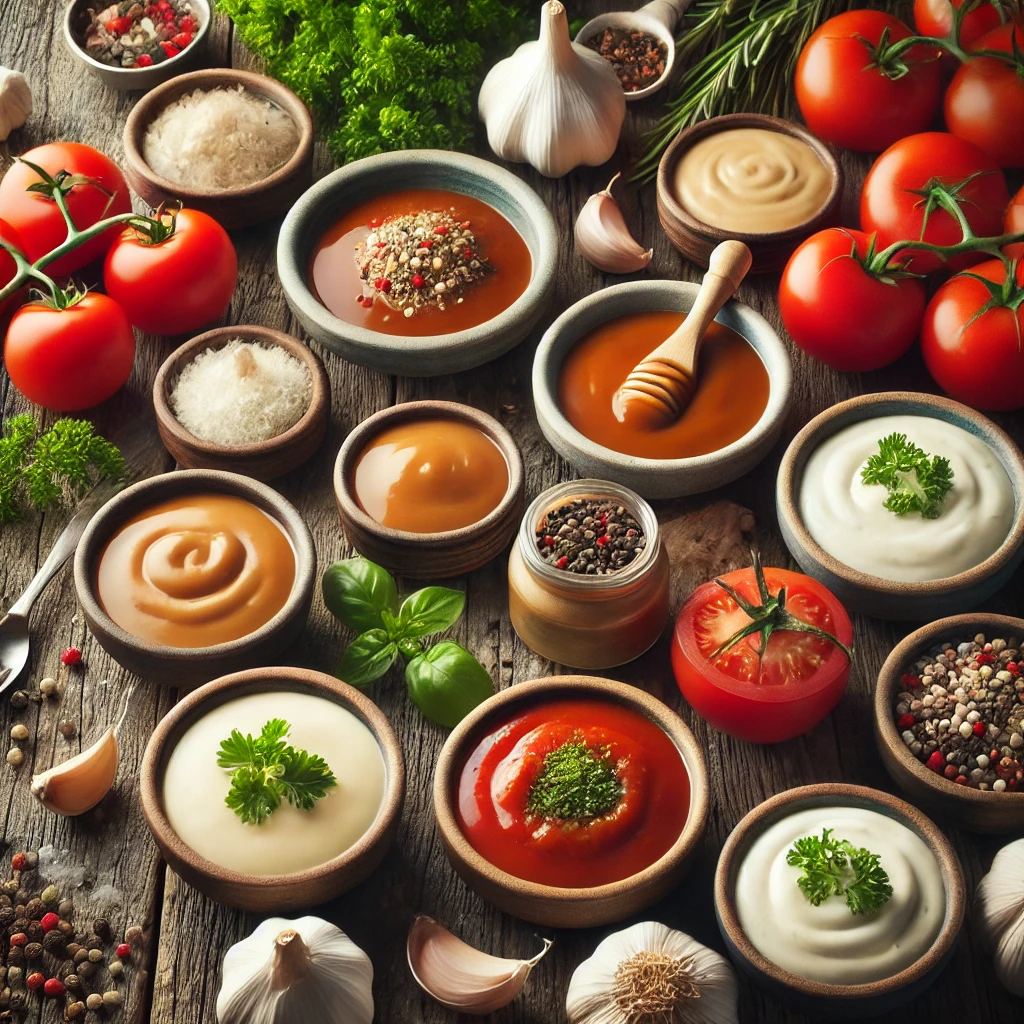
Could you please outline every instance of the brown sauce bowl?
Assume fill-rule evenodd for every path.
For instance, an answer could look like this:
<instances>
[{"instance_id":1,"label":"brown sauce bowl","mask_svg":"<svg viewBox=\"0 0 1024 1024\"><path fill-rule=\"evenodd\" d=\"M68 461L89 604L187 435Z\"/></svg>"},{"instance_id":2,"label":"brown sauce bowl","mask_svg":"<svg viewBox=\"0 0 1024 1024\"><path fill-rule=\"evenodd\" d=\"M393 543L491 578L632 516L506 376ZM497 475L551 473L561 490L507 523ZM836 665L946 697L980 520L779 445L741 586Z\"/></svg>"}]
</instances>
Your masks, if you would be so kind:
<instances>
[{"instance_id":1,"label":"brown sauce bowl","mask_svg":"<svg viewBox=\"0 0 1024 1024\"><path fill-rule=\"evenodd\" d=\"M483 565L501 553L516 536L525 505L522 457L512 437L496 419L472 407L448 401L427 400L400 404L378 412L365 420L348 435L337 457L334 474L334 488L341 521L347 537L356 550L380 565L414 579L440 579L461 576ZM461 528L438 532L420 533L398 530L382 525L366 513L358 503L353 486L354 469L360 455L377 434L397 424L425 418L445 418L459 420L477 428L493 441L504 457L508 471L508 485L504 496L496 508L477 522Z\"/></svg>"}]
</instances>

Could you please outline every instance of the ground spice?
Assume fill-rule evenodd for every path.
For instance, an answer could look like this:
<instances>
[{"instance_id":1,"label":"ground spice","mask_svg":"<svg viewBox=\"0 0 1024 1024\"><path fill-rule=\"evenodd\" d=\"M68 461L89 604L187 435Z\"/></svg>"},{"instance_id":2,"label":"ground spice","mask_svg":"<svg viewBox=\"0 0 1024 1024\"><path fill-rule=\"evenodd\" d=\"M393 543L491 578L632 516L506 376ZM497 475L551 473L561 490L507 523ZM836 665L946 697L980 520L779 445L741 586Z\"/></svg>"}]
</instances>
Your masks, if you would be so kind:
<instances>
[{"instance_id":1,"label":"ground spice","mask_svg":"<svg viewBox=\"0 0 1024 1024\"><path fill-rule=\"evenodd\" d=\"M624 507L606 499L579 497L546 514L536 529L537 546L542 559L555 568L578 574L593 575L607 575L621 571L637 557L646 545L646 538L638 520Z\"/></svg>"},{"instance_id":2,"label":"ground spice","mask_svg":"<svg viewBox=\"0 0 1024 1024\"><path fill-rule=\"evenodd\" d=\"M84 49L90 57L106 65L125 68L139 68L151 66L177 56L192 43L199 28L198 19L187 0L160 0L155 4L145 4L132 0L123 0L97 11L91 8L87 11L90 19L84 38Z\"/></svg>"},{"instance_id":3,"label":"ground spice","mask_svg":"<svg viewBox=\"0 0 1024 1024\"><path fill-rule=\"evenodd\" d=\"M664 74L668 48L665 43L649 33L638 30L627 30L609 27L585 41L585 45L607 59L611 64L625 92L636 92L653 84Z\"/></svg>"},{"instance_id":4,"label":"ground spice","mask_svg":"<svg viewBox=\"0 0 1024 1024\"><path fill-rule=\"evenodd\" d=\"M894 710L895 721L906 746L920 761L955 784L998 792L1024 790L1024 682L1018 638L988 640L980 633L974 639L955 646L943 642L921 658L903 678L903 691L898 695Z\"/></svg>"}]
</instances>

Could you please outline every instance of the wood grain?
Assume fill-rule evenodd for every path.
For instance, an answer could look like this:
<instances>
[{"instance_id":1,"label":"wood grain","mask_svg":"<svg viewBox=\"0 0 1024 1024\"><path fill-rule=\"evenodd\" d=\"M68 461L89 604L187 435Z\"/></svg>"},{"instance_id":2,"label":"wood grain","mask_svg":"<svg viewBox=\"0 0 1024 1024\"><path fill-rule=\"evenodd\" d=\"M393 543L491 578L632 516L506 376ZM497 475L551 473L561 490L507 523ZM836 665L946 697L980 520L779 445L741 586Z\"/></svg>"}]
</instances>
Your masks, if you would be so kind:
<instances>
[{"instance_id":1,"label":"wood grain","mask_svg":"<svg viewBox=\"0 0 1024 1024\"><path fill-rule=\"evenodd\" d=\"M213 1024L223 954L259 922L255 915L226 910L210 902L163 868L140 815L136 779L144 744L173 697L115 666L86 633L67 571L42 596L32 616L34 656L28 688L48 674L61 680L61 699L15 715L4 702L0 728L24 720L33 733L22 768L0 772L4 854L51 844L69 871L79 908L107 914L117 931L134 922L146 926L146 943L128 971L124 1020L180 1024ZM405 964L405 934L416 912L434 914L468 941L505 956L530 955L538 950L537 930L484 904L453 874L438 842L430 801L432 773L446 731L422 720L395 671L369 691L399 734L409 771L408 795L397 841L380 870L356 891L315 911L346 930L374 961L377 1019L385 1024L450 1024L455 1018L418 991ZM672 680L667 637L641 660L609 674L660 695L688 721L706 755L713 791L709 825L695 869L650 915L721 949L710 895L717 854L733 825L758 802L784 789L811 782L848 781L892 790L871 736L871 692L876 673L905 628L859 617L856 622L858 657L848 690L837 711L809 735L774 748L755 747L718 735L686 708ZM276 483L308 520L321 568L350 553L340 527L332 493L331 466L347 432L367 416L398 401L435 397L463 402L492 414L512 432L524 456L527 497L574 474L543 441L533 415L529 374L537 335L498 361L472 372L427 380L393 378L351 365L313 344L330 377L332 412L326 442L310 461ZM658 504L674 563L673 598L677 604L708 576L743 563L739 524L745 508L756 516L767 563L789 564L774 521L774 478L784 445L811 416L840 400L865 392L900 388L935 391L916 351L881 372L841 376L794 350L795 398L783 439L759 468L720 492ZM121 133L134 97L108 90L71 60L59 36L60 3L0 1L0 51L5 65L26 71L37 105L29 124L0 147L3 165L35 144L61 138L87 141L121 160ZM44 812L27 793L30 774L81 750L118 714L134 682L136 687L122 741L122 765L115 791L99 810L80 819L57 819ZM577 299L615 280L593 269L573 251L570 228L580 207L638 147L638 134L657 115L662 98L631 107L622 148L611 165L548 181L528 168L515 168L544 198L561 228L560 268L552 317ZM505 560L501 557L456 583L467 591L467 613L451 635L476 653L500 686L562 670L531 653L516 639L508 620ZM1021 1020L1020 1004L999 988L977 933L969 925L952 964L934 987L906 1010L881 1019L889 1024L932 1024L937 1020L1006 1024ZM301 336L284 302L274 269L277 222L233 233L240 262L240 283L225 322L260 324ZM536 970L524 995L490 1019L496 1024L563 1024L564 996L572 972L610 929L553 933L557 946ZM11 603L31 578L67 518L58 513L2 528L0 543L0 608ZM127 387L94 415L104 432L151 420L150 390L158 365L181 340L140 337L135 369ZM676 252L658 226L654 188L618 191L630 226L655 255L646 277L697 280L701 273ZM332 672L348 636L316 599L308 630L284 662ZM227 20L219 17L211 34L209 63L259 71L259 64L239 45ZM804 1021L743 982L739 1019L762 1024L800 1024ZM971 890L1000 843L951 829ZM772 277L746 281L739 296L779 327ZM847 182L843 221L856 224L856 189L867 160L842 155ZM992 611L1024 614L1024 597L1012 583L985 606ZM29 409L4 376L0 380L0 412L4 418ZM72 642L83 649L83 668L70 671L60 665L59 651ZM169 469L171 462L158 444L142 463L143 474ZM36 1001L27 1020L58 1024L59 1008ZM80 738L68 744L56 729L64 717L80 722ZM1020 415L996 419L1019 443L1024 437ZM591 0L585 14L622 5L614 0ZM330 169L323 145L316 146L316 174Z\"/></svg>"}]
</instances>

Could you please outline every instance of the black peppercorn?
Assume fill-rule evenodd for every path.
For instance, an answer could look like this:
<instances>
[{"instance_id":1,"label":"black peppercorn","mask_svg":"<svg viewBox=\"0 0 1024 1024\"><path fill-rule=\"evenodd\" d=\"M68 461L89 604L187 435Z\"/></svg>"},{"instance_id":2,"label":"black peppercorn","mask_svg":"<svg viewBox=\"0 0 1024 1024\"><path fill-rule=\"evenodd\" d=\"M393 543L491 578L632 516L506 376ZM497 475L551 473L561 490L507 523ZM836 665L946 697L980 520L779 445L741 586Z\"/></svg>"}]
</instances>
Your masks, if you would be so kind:
<instances>
[{"instance_id":1,"label":"black peppercorn","mask_svg":"<svg viewBox=\"0 0 1024 1024\"><path fill-rule=\"evenodd\" d=\"M72 937L75 933L74 926L69 921L61 919L58 923L57 928L61 933L67 937Z\"/></svg>"},{"instance_id":2,"label":"black peppercorn","mask_svg":"<svg viewBox=\"0 0 1024 1024\"><path fill-rule=\"evenodd\" d=\"M19 905L26 905L32 899L32 895L27 891L20 888L16 890L15 897L15 902Z\"/></svg>"},{"instance_id":3,"label":"black peppercorn","mask_svg":"<svg viewBox=\"0 0 1024 1024\"><path fill-rule=\"evenodd\" d=\"M71 991L80 991L82 988L82 981L78 975L78 974L73 971L65 975L63 980L66 988Z\"/></svg>"},{"instance_id":4,"label":"black peppercorn","mask_svg":"<svg viewBox=\"0 0 1024 1024\"><path fill-rule=\"evenodd\" d=\"M31 942L41 943L45 933L39 921L30 920L25 930L28 937Z\"/></svg>"},{"instance_id":5,"label":"black peppercorn","mask_svg":"<svg viewBox=\"0 0 1024 1024\"><path fill-rule=\"evenodd\" d=\"M13 907L8 906L6 907L0 907L0 928L6 929L13 924L16 918L16 914Z\"/></svg>"},{"instance_id":6,"label":"black peppercorn","mask_svg":"<svg viewBox=\"0 0 1024 1024\"><path fill-rule=\"evenodd\" d=\"M76 969L76 972L80 979L87 980L95 974L97 965L87 960L84 962L79 963Z\"/></svg>"},{"instance_id":7,"label":"black peppercorn","mask_svg":"<svg viewBox=\"0 0 1024 1024\"><path fill-rule=\"evenodd\" d=\"M23 947L17 946L13 946L9 949L7 957L9 965L23 966L25 961L25 956Z\"/></svg>"},{"instance_id":8,"label":"black peppercorn","mask_svg":"<svg viewBox=\"0 0 1024 1024\"><path fill-rule=\"evenodd\" d=\"M103 942L96 934L91 934L84 940L83 945L90 950L101 950L105 947Z\"/></svg>"},{"instance_id":9,"label":"black peppercorn","mask_svg":"<svg viewBox=\"0 0 1024 1024\"><path fill-rule=\"evenodd\" d=\"M12 708L17 710L21 710L27 707L29 702L29 696L27 692L23 690L17 690L11 696L9 702Z\"/></svg>"},{"instance_id":10,"label":"black peppercorn","mask_svg":"<svg viewBox=\"0 0 1024 1024\"><path fill-rule=\"evenodd\" d=\"M38 942L30 942L25 947L25 954L28 960L37 960L42 956L43 948L42 944Z\"/></svg>"},{"instance_id":11,"label":"black peppercorn","mask_svg":"<svg viewBox=\"0 0 1024 1024\"><path fill-rule=\"evenodd\" d=\"M40 898L36 897L27 901L26 906L26 913L28 917L38 920L42 918L46 911L44 901Z\"/></svg>"},{"instance_id":12,"label":"black peppercorn","mask_svg":"<svg viewBox=\"0 0 1024 1024\"><path fill-rule=\"evenodd\" d=\"M88 950L83 948L79 948L74 955L73 959L76 964L80 964L84 962L88 961Z\"/></svg>"},{"instance_id":13,"label":"black peppercorn","mask_svg":"<svg viewBox=\"0 0 1024 1024\"><path fill-rule=\"evenodd\" d=\"M70 920L73 917L74 907L72 899L65 899L60 901L57 912L59 917L66 920Z\"/></svg>"},{"instance_id":14,"label":"black peppercorn","mask_svg":"<svg viewBox=\"0 0 1024 1024\"><path fill-rule=\"evenodd\" d=\"M4 881L0 887L5 894L9 896L12 896L18 892L18 884L14 879Z\"/></svg>"},{"instance_id":15,"label":"black peppercorn","mask_svg":"<svg viewBox=\"0 0 1024 1024\"><path fill-rule=\"evenodd\" d=\"M30 922L25 918L17 915L13 925L14 932L26 931Z\"/></svg>"},{"instance_id":16,"label":"black peppercorn","mask_svg":"<svg viewBox=\"0 0 1024 1024\"><path fill-rule=\"evenodd\" d=\"M92 925L92 929L95 935L106 942L110 941L112 936L110 924L106 919L96 919Z\"/></svg>"},{"instance_id":17,"label":"black peppercorn","mask_svg":"<svg viewBox=\"0 0 1024 1024\"><path fill-rule=\"evenodd\" d=\"M13 906L13 903L9 896L5 894L0 894L0 907L9 908Z\"/></svg>"},{"instance_id":18,"label":"black peppercorn","mask_svg":"<svg viewBox=\"0 0 1024 1024\"><path fill-rule=\"evenodd\" d=\"M44 937L42 944L45 950L55 956L62 957L66 951L65 938L58 930L54 930L47 933Z\"/></svg>"}]
</instances>

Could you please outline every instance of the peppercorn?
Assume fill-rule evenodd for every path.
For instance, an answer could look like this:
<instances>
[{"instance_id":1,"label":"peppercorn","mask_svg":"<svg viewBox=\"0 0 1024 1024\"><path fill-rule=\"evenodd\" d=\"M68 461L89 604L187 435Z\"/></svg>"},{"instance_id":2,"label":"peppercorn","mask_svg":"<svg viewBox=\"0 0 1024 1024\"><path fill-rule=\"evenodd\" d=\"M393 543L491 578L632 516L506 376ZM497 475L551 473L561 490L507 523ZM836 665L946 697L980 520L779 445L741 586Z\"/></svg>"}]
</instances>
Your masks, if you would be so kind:
<instances>
[{"instance_id":1,"label":"peppercorn","mask_svg":"<svg viewBox=\"0 0 1024 1024\"><path fill-rule=\"evenodd\" d=\"M56 997L64 994L65 988L61 981L56 978L50 978L45 981L43 988L45 996Z\"/></svg>"},{"instance_id":2,"label":"peppercorn","mask_svg":"<svg viewBox=\"0 0 1024 1024\"><path fill-rule=\"evenodd\" d=\"M41 958L43 951L43 947L41 943L35 942L30 942L25 947L25 955L28 960L35 960Z\"/></svg>"},{"instance_id":3,"label":"peppercorn","mask_svg":"<svg viewBox=\"0 0 1024 1024\"><path fill-rule=\"evenodd\" d=\"M140 945L143 939L143 931L141 927L137 925L133 925L126 930L125 935L125 941L132 946L136 946ZM119 951L117 955L121 955Z\"/></svg>"},{"instance_id":4,"label":"peppercorn","mask_svg":"<svg viewBox=\"0 0 1024 1024\"><path fill-rule=\"evenodd\" d=\"M25 961L24 950L20 947L12 947L8 950L7 957L8 965L13 965L20 966L24 965Z\"/></svg>"},{"instance_id":5,"label":"peppercorn","mask_svg":"<svg viewBox=\"0 0 1024 1024\"><path fill-rule=\"evenodd\" d=\"M0 887L5 894L12 897L17 892L19 885L16 880L10 879L12 880L5 880Z\"/></svg>"},{"instance_id":6,"label":"peppercorn","mask_svg":"<svg viewBox=\"0 0 1024 1024\"><path fill-rule=\"evenodd\" d=\"M79 963L76 969L76 972L81 979L86 980L90 979L95 973L96 969L96 965L87 960L85 962Z\"/></svg>"},{"instance_id":7,"label":"peppercorn","mask_svg":"<svg viewBox=\"0 0 1024 1024\"><path fill-rule=\"evenodd\" d=\"M108 965L108 971L111 977L115 979L118 979L122 977L124 973L124 965L118 960L112 960Z\"/></svg>"},{"instance_id":8,"label":"peppercorn","mask_svg":"<svg viewBox=\"0 0 1024 1024\"><path fill-rule=\"evenodd\" d=\"M116 990L108 990L103 993L102 998L104 1006L108 1008L119 1008L122 1004L122 995Z\"/></svg>"},{"instance_id":9,"label":"peppercorn","mask_svg":"<svg viewBox=\"0 0 1024 1024\"><path fill-rule=\"evenodd\" d=\"M29 729L23 724L20 723L13 725L10 731L11 739L17 741L23 741L29 739Z\"/></svg>"},{"instance_id":10,"label":"peppercorn","mask_svg":"<svg viewBox=\"0 0 1024 1024\"><path fill-rule=\"evenodd\" d=\"M29 696L27 692L23 690L18 690L11 695L10 702L11 707L18 711L24 709L28 706L29 700Z\"/></svg>"},{"instance_id":11,"label":"peppercorn","mask_svg":"<svg viewBox=\"0 0 1024 1024\"><path fill-rule=\"evenodd\" d=\"M127 943L121 943L116 948L116 955L123 959L130 958L131 954L131 946Z\"/></svg>"},{"instance_id":12,"label":"peppercorn","mask_svg":"<svg viewBox=\"0 0 1024 1024\"><path fill-rule=\"evenodd\" d=\"M41 943L45 934L40 923L35 920L30 920L25 930L31 943L32 942Z\"/></svg>"},{"instance_id":13,"label":"peppercorn","mask_svg":"<svg viewBox=\"0 0 1024 1024\"><path fill-rule=\"evenodd\" d=\"M26 993L18 991L16 992L12 992L10 998L10 1010L19 1011L26 1005L27 1000Z\"/></svg>"},{"instance_id":14,"label":"peppercorn","mask_svg":"<svg viewBox=\"0 0 1024 1024\"><path fill-rule=\"evenodd\" d=\"M21 871L27 866L27 858L25 852L18 852L13 855L12 860L12 867L14 871ZM17 884L15 887L15 892L17 889Z\"/></svg>"},{"instance_id":15,"label":"peppercorn","mask_svg":"<svg viewBox=\"0 0 1024 1024\"><path fill-rule=\"evenodd\" d=\"M79 649L75 647L68 647L61 653L61 660L64 665L69 666L76 666L81 660L81 653Z\"/></svg>"},{"instance_id":16,"label":"peppercorn","mask_svg":"<svg viewBox=\"0 0 1024 1024\"><path fill-rule=\"evenodd\" d=\"M33 897L26 902L26 912L29 917L36 920L40 920L46 912L43 901L37 897Z\"/></svg>"},{"instance_id":17,"label":"peppercorn","mask_svg":"<svg viewBox=\"0 0 1024 1024\"><path fill-rule=\"evenodd\" d=\"M75 932L74 925L67 920L61 919L58 923L57 928L64 936L72 936Z\"/></svg>"},{"instance_id":18,"label":"peppercorn","mask_svg":"<svg viewBox=\"0 0 1024 1024\"><path fill-rule=\"evenodd\" d=\"M39 685L40 693L47 698L51 697L57 692L57 681L51 677L47 677L42 680Z\"/></svg>"},{"instance_id":19,"label":"peppercorn","mask_svg":"<svg viewBox=\"0 0 1024 1024\"><path fill-rule=\"evenodd\" d=\"M101 939L96 934L91 934L83 941L83 945L90 950L102 950L104 945Z\"/></svg>"},{"instance_id":20,"label":"peppercorn","mask_svg":"<svg viewBox=\"0 0 1024 1024\"><path fill-rule=\"evenodd\" d=\"M7 763L16 768L21 765L24 759L23 751L19 748L10 748L6 756Z\"/></svg>"},{"instance_id":21,"label":"peppercorn","mask_svg":"<svg viewBox=\"0 0 1024 1024\"><path fill-rule=\"evenodd\" d=\"M86 1003L87 1010L98 1010L102 1008L103 1004L103 997L98 993L92 993L87 996Z\"/></svg>"},{"instance_id":22,"label":"peppercorn","mask_svg":"<svg viewBox=\"0 0 1024 1024\"><path fill-rule=\"evenodd\" d=\"M65 937L58 931L54 930L46 933L42 943L45 950L55 956L63 956L66 952Z\"/></svg>"},{"instance_id":23,"label":"peppercorn","mask_svg":"<svg viewBox=\"0 0 1024 1024\"><path fill-rule=\"evenodd\" d=\"M48 907L54 906L58 904L60 899L60 889L55 885L52 884L45 887L40 895L41 902Z\"/></svg>"},{"instance_id":24,"label":"peppercorn","mask_svg":"<svg viewBox=\"0 0 1024 1024\"><path fill-rule=\"evenodd\" d=\"M107 942L111 941L111 928L109 922L104 919L95 919L92 925L93 932L100 938Z\"/></svg>"},{"instance_id":25,"label":"peppercorn","mask_svg":"<svg viewBox=\"0 0 1024 1024\"><path fill-rule=\"evenodd\" d=\"M13 966L8 968L7 975L7 982L10 987L16 987L22 983L24 975L24 971L21 967Z\"/></svg>"},{"instance_id":26,"label":"peppercorn","mask_svg":"<svg viewBox=\"0 0 1024 1024\"><path fill-rule=\"evenodd\" d=\"M84 1016L86 1009L85 1004L79 1000L68 1004L65 1012L67 1017L72 1020L76 1020Z\"/></svg>"},{"instance_id":27,"label":"peppercorn","mask_svg":"<svg viewBox=\"0 0 1024 1024\"><path fill-rule=\"evenodd\" d=\"M78 730L75 722L71 720L64 720L59 724L58 729L61 734L66 740L73 740L77 735Z\"/></svg>"},{"instance_id":28,"label":"peppercorn","mask_svg":"<svg viewBox=\"0 0 1024 1024\"><path fill-rule=\"evenodd\" d=\"M65 975L63 979L65 985L68 990L74 991L78 991L82 989L82 981L74 971L72 971Z\"/></svg>"},{"instance_id":29,"label":"peppercorn","mask_svg":"<svg viewBox=\"0 0 1024 1024\"><path fill-rule=\"evenodd\" d=\"M103 953L101 949L90 949L88 955L89 961L93 963L100 963L103 959Z\"/></svg>"},{"instance_id":30,"label":"peppercorn","mask_svg":"<svg viewBox=\"0 0 1024 1024\"><path fill-rule=\"evenodd\" d=\"M82 946L76 942L72 942L67 944L67 952L69 956L73 958L82 948Z\"/></svg>"},{"instance_id":31,"label":"peppercorn","mask_svg":"<svg viewBox=\"0 0 1024 1024\"><path fill-rule=\"evenodd\" d=\"M0 908L0 929L6 930L14 922L16 915L15 911L12 907L8 906Z\"/></svg>"},{"instance_id":32,"label":"peppercorn","mask_svg":"<svg viewBox=\"0 0 1024 1024\"><path fill-rule=\"evenodd\" d=\"M25 865L27 869L34 870L38 864L38 853L34 851L25 851Z\"/></svg>"},{"instance_id":33,"label":"peppercorn","mask_svg":"<svg viewBox=\"0 0 1024 1024\"><path fill-rule=\"evenodd\" d=\"M41 972L35 971L26 978L25 983L28 988L33 990L42 987L46 979Z\"/></svg>"},{"instance_id":34,"label":"peppercorn","mask_svg":"<svg viewBox=\"0 0 1024 1024\"><path fill-rule=\"evenodd\" d=\"M60 919L57 914L51 911L43 914L40 920L41 926L45 932L49 932L55 929L59 924Z\"/></svg>"},{"instance_id":35,"label":"peppercorn","mask_svg":"<svg viewBox=\"0 0 1024 1024\"><path fill-rule=\"evenodd\" d=\"M12 947L17 946L25 946L29 941L27 936L24 932L20 931L10 936L10 944Z\"/></svg>"},{"instance_id":36,"label":"peppercorn","mask_svg":"<svg viewBox=\"0 0 1024 1024\"><path fill-rule=\"evenodd\" d=\"M73 956L73 959L76 964L80 964L88 961L89 957L89 950L80 947Z\"/></svg>"}]
</instances>

